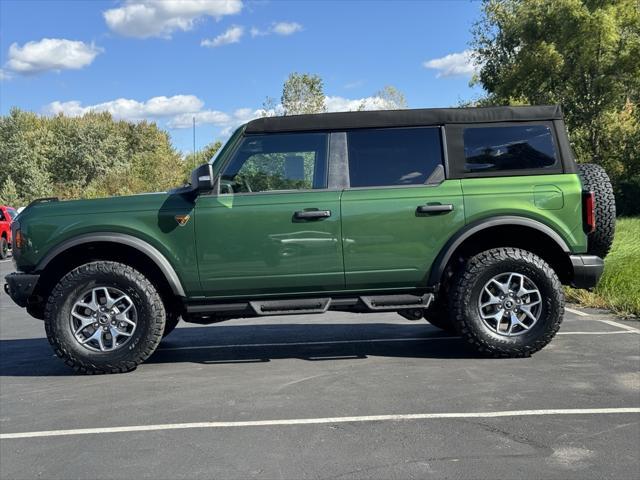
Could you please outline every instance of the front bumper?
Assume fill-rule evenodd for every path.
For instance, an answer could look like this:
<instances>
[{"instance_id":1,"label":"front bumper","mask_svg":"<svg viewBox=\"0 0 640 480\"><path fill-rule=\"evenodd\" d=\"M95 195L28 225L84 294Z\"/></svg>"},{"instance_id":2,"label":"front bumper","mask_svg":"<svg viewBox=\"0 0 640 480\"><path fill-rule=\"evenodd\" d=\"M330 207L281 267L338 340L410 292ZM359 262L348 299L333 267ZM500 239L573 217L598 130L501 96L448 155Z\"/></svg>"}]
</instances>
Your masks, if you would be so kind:
<instances>
[{"instance_id":1,"label":"front bumper","mask_svg":"<svg viewBox=\"0 0 640 480\"><path fill-rule=\"evenodd\" d=\"M15 272L6 276L5 279L7 283L4 286L5 293L7 293L18 306L25 307L37 284L39 279L39 275L20 273L22 272Z\"/></svg>"},{"instance_id":2,"label":"front bumper","mask_svg":"<svg viewBox=\"0 0 640 480\"><path fill-rule=\"evenodd\" d=\"M573 268L573 280L571 284L573 287L581 289L589 289L596 286L604 270L604 260L599 257L591 255L571 255L570 258Z\"/></svg>"}]
</instances>

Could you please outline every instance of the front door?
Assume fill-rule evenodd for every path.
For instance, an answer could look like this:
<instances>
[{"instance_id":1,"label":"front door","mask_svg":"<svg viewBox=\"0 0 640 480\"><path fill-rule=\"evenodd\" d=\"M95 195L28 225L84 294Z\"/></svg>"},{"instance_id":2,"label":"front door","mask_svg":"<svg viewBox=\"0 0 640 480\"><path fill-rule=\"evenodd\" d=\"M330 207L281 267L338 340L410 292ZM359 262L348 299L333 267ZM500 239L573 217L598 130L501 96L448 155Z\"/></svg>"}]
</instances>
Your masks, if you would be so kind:
<instances>
[{"instance_id":1,"label":"front door","mask_svg":"<svg viewBox=\"0 0 640 480\"><path fill-rule=\"evenodd\" d=\"M324 133L283 133L264 135L247 135L220 177L220 194L198 197L195 216L199 271L204 297L225 297L318 292L344 289L340 212L340 192L327 190L328 135Z\"/></svg>"},{"instance_id":2,"label":"front door","mask_svg":"<svg viewBox=\"0 0 640 480\"><path fill-rule=\"evenodd\" d=\"M460 180L444 180L443 152L440 128L417 128L369 129L351 131L347 133L349 166L350 188L344 191L341 202L346 289L354 290L379 289L387 290L425 287L433 261L447 241L465 222L463 199Z\"/></svg>"}]
</instances>

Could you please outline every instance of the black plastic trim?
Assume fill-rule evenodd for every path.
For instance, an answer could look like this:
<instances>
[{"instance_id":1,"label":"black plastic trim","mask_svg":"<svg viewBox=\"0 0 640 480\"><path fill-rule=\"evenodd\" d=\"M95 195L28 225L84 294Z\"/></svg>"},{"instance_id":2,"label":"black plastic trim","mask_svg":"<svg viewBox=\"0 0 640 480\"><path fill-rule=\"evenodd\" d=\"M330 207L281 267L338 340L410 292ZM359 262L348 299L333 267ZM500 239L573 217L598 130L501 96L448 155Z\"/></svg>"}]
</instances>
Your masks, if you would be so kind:
<instances>
[{"instance_id":1,"label":"black plastic trim","mask_svg":"<svg viewBox=\"0 0 640 480\"><path fill-rule=\"evenodd\" d=\"M565 241L550 227L538 221L526 217L510 216L502 216L486 219L482 219L467 225L461 229L453 236L449 240L445 245L434 262L428 278L428 286L433 287L439 284L445 269L449 261L459 246L466 240L473 235L488 228L505 225L513 225L529 227L539 231L545 234L553 240L565 253L569 254L570 250Z\"/></svg>"},{"instance_id":2,"label":"black plastic trim","mask_svg":"<svg viewBox=\"0 0 640 480\"><path fill-rule=\"evenodd\" d=\"M604 260L599 257L591 255L571 255L570 258L573 268L573 279L570 286L580 289L587 289L594 288L597 284L603 273L604 269Z\"/></svg>"},{"instance_id":3,"label":"black plastic trim","mask_svg":"<svg viewBox=\"0 0 640 480\"><path fill-rule=\"evenodd\" d=\"M98 242L107 242L123 244L134 248L144 254L151 259L162 272L170 286L174 294L185 297L186 295L181 282L177 274L172 266L165 256L154 247L146 242L136 237L127 234L108 232L96 232L96 233L80 235L57 245L36 265L35 270L39 272L44 270L49 263L57 256L70 248L84 244Z\"/></svg>"},{"instance_id":4,"label":"black plastic trim","mask_svg":"<svg viewBox=\"0 0 640 480\"><path fill-rule=\"evenodd\" d=\"M19 272L13 272L4 277L7 283L4 286L5 293L10 296L17 305L21 307L25 307L36 286L39 279L39 274L27 274Z\"/></svg>"}]
</instances>

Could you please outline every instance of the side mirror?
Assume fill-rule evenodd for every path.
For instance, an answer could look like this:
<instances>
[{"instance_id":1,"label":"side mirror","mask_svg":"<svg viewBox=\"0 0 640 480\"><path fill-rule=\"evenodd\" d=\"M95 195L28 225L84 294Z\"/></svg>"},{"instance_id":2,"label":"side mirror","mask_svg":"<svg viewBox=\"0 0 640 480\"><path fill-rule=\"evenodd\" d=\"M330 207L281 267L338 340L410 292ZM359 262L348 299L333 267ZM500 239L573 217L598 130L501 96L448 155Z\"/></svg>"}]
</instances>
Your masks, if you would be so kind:
<instances>
[{"instance_id":1,"label":"side mirror","mask_svg":"<svg viewBox=\"0 0 640 480\"><path fill-rule=\"evenodd\" d=\"M209 192L213 190L215 182L213 175L211 164L206 163L193 170L191 176L191 188L193 192L197 194Z\"/></svg>"}]
</instances>

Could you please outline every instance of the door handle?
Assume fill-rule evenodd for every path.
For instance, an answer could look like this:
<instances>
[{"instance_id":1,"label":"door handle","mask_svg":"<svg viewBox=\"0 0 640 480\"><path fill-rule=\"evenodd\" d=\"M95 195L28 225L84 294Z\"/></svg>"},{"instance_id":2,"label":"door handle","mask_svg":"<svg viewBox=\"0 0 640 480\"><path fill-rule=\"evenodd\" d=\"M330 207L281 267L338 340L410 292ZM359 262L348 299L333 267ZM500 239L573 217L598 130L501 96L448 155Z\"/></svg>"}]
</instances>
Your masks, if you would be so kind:
<instances>
[{"instance_id":1,"label":"door handle","mask_svg":"<svg viewBox=\"0 0 640 480\"><path fill-rule=\"evenodd\" d=\"M296 211L294 214L294 218L300 220L314 220L323 218L327 218L331 216L331 210L309 210L307 211Z\"/></svg>"},{"instance_id":2,"label":"door handle","mask_svg":"<svg viewBox=\"0 0 640 480\"><path fill-rule=\"evenodd\" d=\"M454 206L451 204L436 204L434 205L422 205L417 207L416 213L421 214L427 214L446 213L450 212L454 210Z\"/></svg>"}]
</instances>

